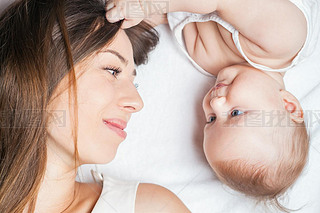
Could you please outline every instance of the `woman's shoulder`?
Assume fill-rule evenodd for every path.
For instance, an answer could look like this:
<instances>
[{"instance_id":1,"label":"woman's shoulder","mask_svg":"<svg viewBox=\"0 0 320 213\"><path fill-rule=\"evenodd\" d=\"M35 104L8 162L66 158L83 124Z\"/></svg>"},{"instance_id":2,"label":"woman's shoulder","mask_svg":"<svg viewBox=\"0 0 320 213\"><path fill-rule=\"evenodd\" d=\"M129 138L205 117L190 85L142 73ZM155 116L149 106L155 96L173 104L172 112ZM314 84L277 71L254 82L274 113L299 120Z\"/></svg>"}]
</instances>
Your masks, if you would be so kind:
<instances>
[{"instance_id":1,"label":"woman's shoulder","mask_svg":"<svg viewBox=\"0 0 320 213\"><path fill-rule=\"evenodd\" d=\"M161 186L153 184L145 183L140 183L137 192L135 206L135 212L139 213L140 212L164 212L168 213L172 212L176 213L183 212L190 212L184 204L174 193L167 189Z\"/></svg>"},{"instance_id":2,"label":"woman's shoulder","mask_svg":"<svg viewBox=\"0 0 320 213\"><path fill-rule=\"evenodd\" d=\"M79 194L81 195L77 206L78 207L76 212L92 212L96 213L103 212L121 212L164 212L168 213L172 212L176 213L183 212L190 212L179 198L169 190L158 185L146 183L140 183L136 181L125 181L112 178L106 175L101 175L101 178L97 179L97 176L94 176L97 183L79 183Z\"/></svg>"}]
</instances>

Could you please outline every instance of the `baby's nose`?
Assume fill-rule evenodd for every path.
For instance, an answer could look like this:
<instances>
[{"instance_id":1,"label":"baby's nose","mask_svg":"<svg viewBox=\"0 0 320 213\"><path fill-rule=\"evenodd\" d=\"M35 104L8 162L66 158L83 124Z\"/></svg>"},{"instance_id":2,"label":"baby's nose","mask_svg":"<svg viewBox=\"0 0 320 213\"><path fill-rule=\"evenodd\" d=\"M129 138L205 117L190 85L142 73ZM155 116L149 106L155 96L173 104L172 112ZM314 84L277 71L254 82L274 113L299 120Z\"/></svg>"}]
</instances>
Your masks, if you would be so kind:
<instances>
[{"instance_id":1,"label":"baby's nose","mask_svg":"<svg viewBox=\"0 0 320 213\"><path fill-rule=\"evenodd\" d=\"M213 110L215 114L221 114L223 111L225 107L224 108L226 101L226 97L224 96L217 96L213 98L212 98L210 102L210 105Z\"/></svg>"}]
</instances>

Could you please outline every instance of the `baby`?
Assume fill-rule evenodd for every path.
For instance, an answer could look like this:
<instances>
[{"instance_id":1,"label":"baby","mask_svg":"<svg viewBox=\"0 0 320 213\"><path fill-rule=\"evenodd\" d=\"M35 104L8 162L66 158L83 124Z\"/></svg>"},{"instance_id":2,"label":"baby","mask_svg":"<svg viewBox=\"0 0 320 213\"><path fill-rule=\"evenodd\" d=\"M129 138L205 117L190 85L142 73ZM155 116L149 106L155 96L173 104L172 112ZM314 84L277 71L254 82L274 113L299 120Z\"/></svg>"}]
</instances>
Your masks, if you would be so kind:
<instances>
[{"instance_id":1,"label":"baby","mask_svg":"<svg viewBox=\"0 0 320 213\"><path fill-rule=\"evenodd\" d=\"M297 99L285 89L283 78L286 71L291 68L311 54L315 45L316 35L319 31L314 25L315 20L319 18L318 12L319 4L316 0L207 0L169 0L162 8L154 9L157 5L152 6L152 2L139 0L135 3L141 7L135 7L135 14L141 14L132 18L127 0L118 0L109 5L110 9L107 15L109 21L114 22L120 19L125 19L123 27L133 26L146 17L150 17L160 11L164 12L187 11L168 14L169 24L179 44L188 57L200 71L206 74L216 76L216 83L204 98L203 106L207 122L204 131L204 150L208 161L220 180L232 188L246 194L265 201L270 200L276 203L280 209L284 210L277 200L297 179L307 161L309 145L309 140L303 117L303 111Z\"/></svg>"}]
</instances>

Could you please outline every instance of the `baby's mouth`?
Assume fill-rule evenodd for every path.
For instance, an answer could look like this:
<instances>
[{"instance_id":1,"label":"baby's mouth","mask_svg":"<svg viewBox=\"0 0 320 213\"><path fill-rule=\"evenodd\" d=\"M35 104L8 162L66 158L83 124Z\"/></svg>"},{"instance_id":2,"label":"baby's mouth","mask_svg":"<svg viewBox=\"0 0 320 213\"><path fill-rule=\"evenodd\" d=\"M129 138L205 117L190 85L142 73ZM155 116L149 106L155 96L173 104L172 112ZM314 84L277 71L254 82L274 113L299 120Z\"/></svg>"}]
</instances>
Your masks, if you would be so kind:
<instances>
[{"instance_id":1,"label":"baby's mouth","mask_svg":"<svg viewBox=\"0 0 320 213\"><path fill-rule=\"evenodd\" d=\"M214 90L217 90L225 86L229 86L227 85L229 84L219 83L214 87Z\"/></svg>"}]
</instances>

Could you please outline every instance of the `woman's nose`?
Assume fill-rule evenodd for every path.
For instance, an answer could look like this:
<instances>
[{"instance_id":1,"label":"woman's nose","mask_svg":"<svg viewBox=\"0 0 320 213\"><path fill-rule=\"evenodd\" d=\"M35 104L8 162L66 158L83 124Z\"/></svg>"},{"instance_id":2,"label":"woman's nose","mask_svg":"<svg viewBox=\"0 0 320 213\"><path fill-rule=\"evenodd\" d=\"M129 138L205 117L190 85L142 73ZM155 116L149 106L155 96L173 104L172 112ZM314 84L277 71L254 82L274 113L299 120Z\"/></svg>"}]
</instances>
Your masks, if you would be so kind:
<instances>
[{"instance_id":1,"label":"woman's nose","mask_svg":"<svg viewBox=\"0 0 320 213\"><path fill-rule=\"evenodd\" d=\"M121 94L119 98L119 104L122 109L131 113L134 113L139 111L142 109L144 105L142 100L136 88L132 82L127 82L127 83L122 85L121 88Z\"/></svg>"}]
</instances>

